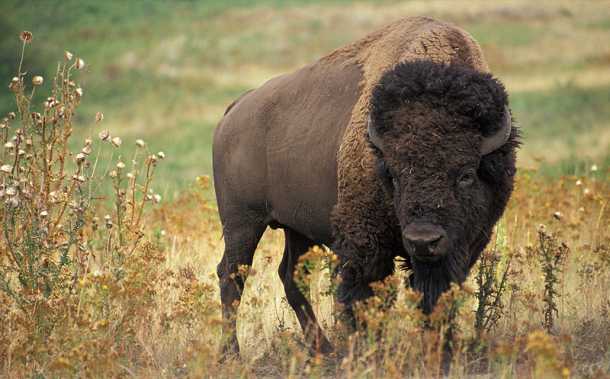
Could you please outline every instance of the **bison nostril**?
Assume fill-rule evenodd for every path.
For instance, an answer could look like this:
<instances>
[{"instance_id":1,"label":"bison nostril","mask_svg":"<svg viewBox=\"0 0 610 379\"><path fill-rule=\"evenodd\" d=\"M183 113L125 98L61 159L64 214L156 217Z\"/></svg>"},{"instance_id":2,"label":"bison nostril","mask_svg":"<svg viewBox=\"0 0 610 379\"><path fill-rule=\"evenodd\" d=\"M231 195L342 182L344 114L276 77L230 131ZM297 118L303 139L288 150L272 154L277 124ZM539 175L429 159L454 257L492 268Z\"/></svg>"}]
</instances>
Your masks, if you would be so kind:
<instances>
[{"instance_id":1,"label":"bison nostril","mask_svg":"<svg viewBox=\"0 0 610 379\"><path fill-rule=\"evenodd\" d=\"M445 245L446 233L442 228L431 224L410 224L403 230L403 237L406 243L408 243L414 255L418 256L439 257L445 254Z\"/></svg>"},{"instance_id":2,"label":"bison nostril","mask_svg":"<svg viewBox=\"0 0 610 379\"><path fill-rule=\"evenodd\" d=\"M437 236L439 237L435 239L428 242L428 248L432 253L435 249L436 250L437 247L442 238L441 236Z\"/></svg>"}]
</instances>

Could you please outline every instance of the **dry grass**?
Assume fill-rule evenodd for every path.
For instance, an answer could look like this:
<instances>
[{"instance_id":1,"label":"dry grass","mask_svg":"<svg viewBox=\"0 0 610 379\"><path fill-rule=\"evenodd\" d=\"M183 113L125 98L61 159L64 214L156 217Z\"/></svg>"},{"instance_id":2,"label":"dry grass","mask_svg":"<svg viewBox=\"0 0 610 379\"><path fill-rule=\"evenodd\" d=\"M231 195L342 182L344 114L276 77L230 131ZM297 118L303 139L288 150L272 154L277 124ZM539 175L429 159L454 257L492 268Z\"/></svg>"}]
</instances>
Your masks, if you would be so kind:
<instances>
[{"instance_id":1,"label":"dry grass","mask_svg":"<svg viewBox=\"0 0 610 379\"><path fill-rule=\"evenodd\" d=\"M143 210L159 198L151 190L154 171L164 154L151 154L144 145L135 149L137 155L121 160L111 137L96 138L105 126L100 115L88 133L95 137L73 149L76 114L82 95L76 82L76 58L66 59L57 74L51 99L40 105L32 103L30 75L19 75L10 85L19 105L17 114L8 114L0 131L4 147L0 154L1 223L0 256L0 375L7 377L385 377L440 377L445 331L452 329L453 360L450 377L608 377L610 369L610 223L610 172L590 168L584 176L545 180L535 171L521 170L510 206L496 229L494 242L463 288L453 288L428 319L417 308L418 295L403 285L404 271L375 286L377 295L358 314L368 321L369 329L350 337L334 321L327 251L313 250L303 263L316 268L303 284L325 329L338 350L332 357L311 357L304 345L298 324L284 297L277 270L283 245L282 232L267 232L257 250L239 312L238 335L243 351L242 359L219 363L220 311L215 267L224 249L215 205L209 201L209 179L203 175L175 200L148 213ZM466 20L489 11L485 4L469 3L453 16ZM110 198L99 199L99 187L112 187ZM391 295L398 298L387 310L383 301ZM360 28L369 29L366 20Z\"/></svg>"}]
</instances>

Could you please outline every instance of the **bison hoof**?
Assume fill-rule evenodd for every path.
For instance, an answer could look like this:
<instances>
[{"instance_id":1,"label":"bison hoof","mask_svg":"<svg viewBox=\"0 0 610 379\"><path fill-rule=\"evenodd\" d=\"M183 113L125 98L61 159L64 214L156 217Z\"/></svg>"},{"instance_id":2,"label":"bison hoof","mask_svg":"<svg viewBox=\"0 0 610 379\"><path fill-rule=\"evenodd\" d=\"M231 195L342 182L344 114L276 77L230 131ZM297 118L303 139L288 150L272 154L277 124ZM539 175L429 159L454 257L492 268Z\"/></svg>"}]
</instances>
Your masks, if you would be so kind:
<instances>
[{"instance_id":1,"label":"bison hoof","mask_svg":"<svg viewBox=\"0 0 610 379\"><path fill-rule=\"evenodd\" d=\"M223 363L227 361L240 359L240 356L239 345L235 342L233 343L227 343L222 345L220 353L219 362L219 363Z\"/></svg>"}]
</instances>

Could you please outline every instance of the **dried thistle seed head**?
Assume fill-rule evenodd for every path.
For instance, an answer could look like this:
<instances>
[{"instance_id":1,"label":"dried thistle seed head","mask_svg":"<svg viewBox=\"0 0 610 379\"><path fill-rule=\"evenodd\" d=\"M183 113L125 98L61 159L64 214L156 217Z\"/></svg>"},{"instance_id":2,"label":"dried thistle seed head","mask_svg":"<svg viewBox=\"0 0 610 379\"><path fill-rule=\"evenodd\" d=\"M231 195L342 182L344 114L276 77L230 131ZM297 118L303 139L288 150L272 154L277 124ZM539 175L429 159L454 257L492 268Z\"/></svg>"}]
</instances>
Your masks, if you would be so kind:
<instances>
[{"instance_id":1,"label":"dried thistle seed head","mask_svg":"<svg viewBox=\"0 0 610 379\"><path fill-rule=\"evenodd\" d=\"M15 112L9 112L7 116L8 116L9 120L13 120L17 117L16 116Z\"/></svg>"},{"instance_id":2,"label":"dried thistle seed head","mask_svg":"<svg viewBox=\"0 0 610 379\"><path fill-rule=\"evenodd\" d=\"M1 172L6 173L8 174L12 172L12 166L9 164L5 164L1 166L0 169Z\"/></svg>"},{"instance_id":3,"label":"dried thistle seed head","mask_svg":"<svg viewBox=\"0 0 610 379\"><path fill-rule=\"evenodd\" d=\"M19 88L20 82L19 78L17 77L13 77L10 83L9 82L8 88L13 91L15 91Z\"/></svg>"},{"instance_id":4,"label":"dried thistle seed head","mask_svg":"<svg viewBox=\"0 0 610 379\"><path fill-rule=\"evenodd\" d=\"M79 87L75 89L75 92L78 98L81 98L82 97L84 93L82 88L80 87Z\"/></svg>"},{"instance_id":5,"label":"dried thistle seed head","mask_svg":"<svg viewBox=\"0 0 610 379\"><path fill-rule=\"evenodd\" d=\"M119 169L120 170L125 168L125 164L121 161L119 161L116 166L118 170Z\"/></svg>"},{"instance_id":6,"label":"dried thistle seed head","mask_svg":"<svg viewBox=\"0 0 610 379\"><path fill-rule=\"evenodd\" d=\"M143 147L145 146L145 142L141 139L137 139L135 142L138 147Z\"/></svg>"},{"instance_id":7,"label":"dried thistle seed head","mask_svg":"<svg viewBox=\"0 0 610 379\"><path fill-rule=\"evenodd\" d=\"M17 193L17 189L14 187L8 187L5 191L6 195L11 196L15 196Z\"/></svg>"},{"instance_id":8,"label":"dried thistle seed head","mask_svg":"<svg viewBox=\"0 0 610 379\"><path fill-rule=\"evenodd\" d=\"M558 220L561 220L562 216L563 216L561 212L557 211L553 213L553 217Z\"/></svg>"},{"instance_id":9,"label":"dried thistle seed head","mask_svg":"<svg viewBox=\"0 0 610 379\"><path fill-rule=\"evenodd\" d=\"M95 119L96 123L100 123L104 118L104 114L101 112L96 112Z\"/></svg>"},{"instance_id":10,"label":"dried thistle seed head","mask_svg":"<svg viewBox=\"0 0 610 379\"><path fill-rule=\"evenodd\" d=\"M598 171L598 166L595 164L593 164L590 169L592 171L590 172L594 172Z\"/></svg>"},{"instance_id":11,"label":"dried thistle seed head","mask_svg":"<svg viewBox=\"0 0 610 379\"><path fill-rule=\"evenodd\" d=\"M72 52L66 51L64 53L64 58L67 62L68 61L72 60L73 56Z\"/></svg>"},{"instance_id":12,"label":"dried thistle seed head","mask_svg":"<svg viewBox=\"0 0 610 379\"><path fill-rule=\"evenodd\" d=\"M19 205L19 201L17 197L12 197L8 199L7 199L5 203L9 208L17 208Z\"/></svg>"},{"instance_id":13,"label":"dried thistle seed head","mask_svg":"<svg viewBox=\"0 0 610 379\"><path fill-rule=\"evenodd\" d=\"M32 40L33 36L31 32L27 31L22 31L20 34L20 40L25 43L30 43Z\"/></svg>"},{"instance_id":14,"label":"dried thistle seed head","mask_svg":"<svg viewBox=\"0 0 610 379\"><path fill-rule=\"evenodd\" d=\"M85 145L81 151L83 154L87 155L91 154L92 150L91 145L87 144L89 145Z\"/></svg>"},{"instance_id":15,"label":"dried thistle seed head","mask_svg":"<svg viewBox=\"0 0 610 379\"><path fill-rule=\"evenodd\" d=\"M159 151L157 154L157 155L159 158L160 159L165 159L166 156L164 152L163 151Z\"/></svg>"},{"instance_id":16,"label":"dried thistle seed head","mask_svg":"<svg viewBox=\"0 0 610 379\"><path fill-rule=\"evenodd\" d=\"M78 153L76 156L76 161L77 163L81 163L85 161L86 157L87 156L83 153Z\"/></svg>"},{"instance_id":17,"label":"dried thistle seed head","mask_svg":"<svg viewBox=\"0 0 610 379\"><path fill-rule=\"evenodd\" d=\"M107 141L110 137L110 132L108 130L104 130L100 132L98 136L103 141Z\"/></svg>"},{"instance_id":18,"label":"dried thistle seed head","mask_svg":"<svg viewBox=\"0 0 610 379\"><path fill-rule=\"evenodd\" d=\"M85 66L85 63L83 59L81 58L77 58L76 60L75 67L80 70L81 68L82 70Z\"/></svg>"},{"instance_id":19,"label":"dried thistle seed head","mask_svg":"<svg viewBox=\"0 0 610 379\"><path fill-rule=\"evenodd\" d=\"M130 172L126 174L126 177L130 179L134 179L135 177L135 175L131 172Z\"/></svg>"},{"instance_id":20,"label":"dried thistle seed head","mask_svg":"<svg viewBox=\"0 0 610 379\"><path fill-rule=\"evenodd\" d=\"M118 174L116 170L113 170L109 172L109 176L113 178L117 177Z\"/></svg>"},{"instance_id":21,"label":"dried thistle seed head","mask_svg":"<svg viewBox=\"0 0 610 379\"><path fill-rule=\"evenodd\" d=\"M41 86L43 83L44 82L44 78L41 76L34 76L32 79L32 84L35 86Z\"/></svg>"},{"instance_id":22,"label":"dried thistle seed head","mask_svg":"<svg viewBox=\"0 0 610 379\"><path fill-rule=\"evenodd\" d=\"M15 147L14 143L10 141L9 141L4 144L4 148L9 149L11 149Z\"/></svg>"},{"instance_id":23,"label":"dried thistle seed head","mask_svg":"<svg viewBox=\"0 0 610 379\"><path fill-rule=\"evenodd\" d=\"M122 142L121 138L117 137L113 137L111 140L111 142L115 147L119 147L122 143Z\"/></svg>"},{"instance_id":24,"label":"dried thistle seed head","mask_svg":"<svg viewBox=\"0 0 610 379\"><path fill-rule=\"evenodd\" d=\"M4 129L8 127L8 124L4 122L0 122L0 129Z\"/></svg>"},{"instance_id":25,"label":"dried thistle seed head","mask_svg":"<svg viewBox=\"0 0 610 379\"><path fill-rule=\"evenodd\" d=\"M84 176L80 175L73 175L72 179L78 182L83 183L87 180L86 179Z\"/></svg>"},{"instance_id":26,"label":"dried thistle seed head","mask_svg":"<svg viewBox=\"0 0 610 379\"><path fill-rule=\"evenodd\" d=\"M41 211L39 214L42 218L43 216L43 218L48 216L48 212L45 210Z\"/></svg>"},{"instance_id":27,"label":"dried thistle seed head","mask_svg":"<svg viewBox=\"0 0 610 379\"><path fill-rule=\"evenodd\" d=\"M21 156L25 155L26 152L22 149L19 149L18 151L18 155Z\"/></svg>"},{"instance_id":28,"label":"dried thistle seed head","mask_svg":"<svg viewBox=\"0 0 610 379\"><path fill-rule=\"evenodd\" d=\"M157 194L153 195L153 202L157 204L162 200L162 199L161 195Z\"/></svg>"}]
</instances>

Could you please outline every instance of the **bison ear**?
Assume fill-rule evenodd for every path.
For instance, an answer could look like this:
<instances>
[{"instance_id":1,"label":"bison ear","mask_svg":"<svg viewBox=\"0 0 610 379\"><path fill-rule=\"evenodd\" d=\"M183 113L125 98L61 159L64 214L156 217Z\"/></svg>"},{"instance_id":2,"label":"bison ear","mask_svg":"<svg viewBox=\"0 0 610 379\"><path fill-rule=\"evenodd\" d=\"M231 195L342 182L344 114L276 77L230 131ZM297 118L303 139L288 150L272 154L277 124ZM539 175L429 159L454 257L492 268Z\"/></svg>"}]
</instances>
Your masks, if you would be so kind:
<instances>
[{"instance_id":1,"label":"bison ear","mask_svg":"<svg viewBox=\"0 0 610 379\"><path fill-rule=\"evenodd\" d=\"M484 138L481 145L480 151L480 155L483 156L489 154L503 146L508 140L511 134L512 124L512 119L510 111L507 105L504 109L504 115L503 122L501 127L494 135Z\"/></svg>"},{"instance_id":2,"label":"bison ear","mask_svg":"<svg viewBox=\"0 0 610 379\"><path fill-rule=\"evenodd\" d=\"M373 124L371 116L369 114L367 121L367 130L370 142L374 145L380 150L383 151L383 144L381 139L379 135L373 126Z\"/></svg>"}]
</instances>

